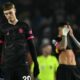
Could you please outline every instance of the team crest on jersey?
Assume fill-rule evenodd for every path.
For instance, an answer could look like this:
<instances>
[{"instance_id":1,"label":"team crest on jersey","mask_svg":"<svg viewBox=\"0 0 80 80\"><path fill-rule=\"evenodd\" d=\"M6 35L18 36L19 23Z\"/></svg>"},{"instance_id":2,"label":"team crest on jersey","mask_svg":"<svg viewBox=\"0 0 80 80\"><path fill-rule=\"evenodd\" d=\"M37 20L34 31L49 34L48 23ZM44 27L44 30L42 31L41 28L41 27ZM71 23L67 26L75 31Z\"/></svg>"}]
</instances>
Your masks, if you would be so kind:
<instances>
[{"instance_id":1,"label":"team crest on jersey","mask_svg":"<svg viewBox=\"0 0 80 80\"><path fill-rule=\"evenodd\" d=\"M50 69L54 68L52 67L54 66L50 65Z\"/></svg>"},{"instance_id":2,"label":"team crest on jersey","mask_svg":"<svg viewBox=\"0 0 80 80\"><path fill-rule=\"evenodd\" d=\"M32 30L31 31L30 29L29 34L32 34Z\"/></svg>"},{"instance_id":3,"label":"team crest on jersey","mask_svg":"<svg viewBox=\"0 0 80 80\"><path fill-rule=\"evenodd\" d=\"M23 28L19 28L18 30L21 35L24 31Z\"/></svg>"}]
</instances>

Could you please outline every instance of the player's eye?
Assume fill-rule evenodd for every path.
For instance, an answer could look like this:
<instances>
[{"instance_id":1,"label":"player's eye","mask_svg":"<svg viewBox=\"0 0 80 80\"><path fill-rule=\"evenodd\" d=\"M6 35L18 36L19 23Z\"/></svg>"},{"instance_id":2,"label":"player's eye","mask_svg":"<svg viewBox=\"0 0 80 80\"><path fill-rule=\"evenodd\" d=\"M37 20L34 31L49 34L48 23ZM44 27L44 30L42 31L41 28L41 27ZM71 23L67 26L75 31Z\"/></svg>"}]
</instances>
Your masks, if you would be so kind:
<instances>
[{"instance_id":1,"label":"player's eye","mask_svg":"<svg viewBox=\"0 0 80 80\"><path fill-rule=\"evenodd\" d=\"M12 12L7 12L9 13L3 13L6 15L12 15Z\"/></svg>"},{"instance_id":2,"label":"player's eye","mask_svg":"<svg viewBox=\"0 0 80 80\"><path fill-rule=\"evenodd\" d=\"M3 13L6 15L8 15L8 13Z\"/></svg>"},{"instance_id":3,"label":"player's eye","mask_svg":"<svg viewBox=\"0 0 80 80\"><path fill-rule=\"evenodd\" d=\"M11 12L7 13L11 15L13 13Z\"/></svg>"}]
</instances>

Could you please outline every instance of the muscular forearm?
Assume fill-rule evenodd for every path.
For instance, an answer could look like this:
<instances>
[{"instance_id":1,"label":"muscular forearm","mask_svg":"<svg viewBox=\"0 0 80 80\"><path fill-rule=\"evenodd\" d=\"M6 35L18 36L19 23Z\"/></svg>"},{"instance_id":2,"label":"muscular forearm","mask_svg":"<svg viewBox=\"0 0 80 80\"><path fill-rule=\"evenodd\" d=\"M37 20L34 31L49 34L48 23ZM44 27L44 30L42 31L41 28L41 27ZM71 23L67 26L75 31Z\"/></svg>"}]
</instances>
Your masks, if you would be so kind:
<instances>
[{"instance_id":1,"label":"muscular forearm","mask_svg":"<svg viewBox=\"0 0 80 80\"><path fill-rule=\"evenodd\" d=\"M76 45L80 48L80 42L76 39L74 35L71 36Z\"/></svg>"},{"instance_id":2,"label":"muscular forearm","mask_svg":"<svg viewBox=\"0 0 80 80\"><path fill-rule=\"evenodd\" d=\"M63 36L61 41L60 44L60 49L66 49L67 47L67 36Z\"/></svg>"}]
</instances>

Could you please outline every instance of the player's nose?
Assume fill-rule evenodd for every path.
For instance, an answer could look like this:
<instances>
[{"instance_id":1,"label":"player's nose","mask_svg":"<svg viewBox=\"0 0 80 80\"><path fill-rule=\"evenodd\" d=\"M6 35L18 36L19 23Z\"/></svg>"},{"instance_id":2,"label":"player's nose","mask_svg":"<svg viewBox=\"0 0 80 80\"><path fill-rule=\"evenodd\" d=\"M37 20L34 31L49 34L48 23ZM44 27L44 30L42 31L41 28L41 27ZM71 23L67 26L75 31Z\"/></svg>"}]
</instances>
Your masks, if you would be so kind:
<instances>
[{"instance_id":1,"label":"player's nose","mask_svg":"<svg viewBox=\"0 0 80 80\"><path fill-rule=\"evenodd\" d=\"M10 14L7 14L8 19L10 16Z\"/></svg>"}]
</instances>

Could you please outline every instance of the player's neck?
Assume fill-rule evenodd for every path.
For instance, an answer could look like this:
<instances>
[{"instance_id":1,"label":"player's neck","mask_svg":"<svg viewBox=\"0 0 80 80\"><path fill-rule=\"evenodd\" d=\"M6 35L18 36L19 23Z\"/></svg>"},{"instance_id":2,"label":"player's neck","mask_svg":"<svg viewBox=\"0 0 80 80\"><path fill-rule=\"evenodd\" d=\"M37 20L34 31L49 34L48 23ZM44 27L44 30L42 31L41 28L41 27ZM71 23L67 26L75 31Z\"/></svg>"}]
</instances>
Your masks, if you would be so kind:
<instances>
[{"instance_id":1,"label":"player's neck","mask_svg":"<svg viewBox=\"0 0 80 80\"><path fill-rule=\"evenodd\" d=\"M43 54L43 55L46 59L49 55L47 54Z\"/></svg>"},{"instance_id":2,"label":"player's neck","mask_svg":"<svg viewBox=\"0 0 80 80\"><path fill-rule=\"evenodd\" d=\"M12 21L8 21L9 24L16 25L18 21L17 17L15 20L11 22Z\"/></svg>"}]
</instances>

